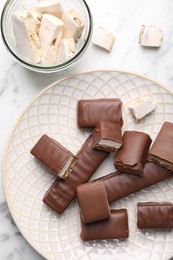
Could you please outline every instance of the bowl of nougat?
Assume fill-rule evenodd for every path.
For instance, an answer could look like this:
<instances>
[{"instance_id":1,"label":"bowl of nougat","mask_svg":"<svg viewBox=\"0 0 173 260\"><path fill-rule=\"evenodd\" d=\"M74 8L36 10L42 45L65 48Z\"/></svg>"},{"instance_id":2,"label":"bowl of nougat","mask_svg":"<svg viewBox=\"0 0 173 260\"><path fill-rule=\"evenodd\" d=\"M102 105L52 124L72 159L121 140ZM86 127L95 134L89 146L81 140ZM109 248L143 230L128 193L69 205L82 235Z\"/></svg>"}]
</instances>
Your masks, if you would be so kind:
<instances>
[{"instance_id":1,"label":"bowl of nougat","mask_svg":"<svg viewBox=\"0 0 173 260\"><path fill-rule=\"evenodd\" d=\"M1 17L1 33L4 44L17 62L26 68L38 72L47 73L63 71L71 67L78 62L88 48L92 35L93 25L91 12L87 4L84 0L8 0L4 6Z\"/></svg>"}]
</instances>

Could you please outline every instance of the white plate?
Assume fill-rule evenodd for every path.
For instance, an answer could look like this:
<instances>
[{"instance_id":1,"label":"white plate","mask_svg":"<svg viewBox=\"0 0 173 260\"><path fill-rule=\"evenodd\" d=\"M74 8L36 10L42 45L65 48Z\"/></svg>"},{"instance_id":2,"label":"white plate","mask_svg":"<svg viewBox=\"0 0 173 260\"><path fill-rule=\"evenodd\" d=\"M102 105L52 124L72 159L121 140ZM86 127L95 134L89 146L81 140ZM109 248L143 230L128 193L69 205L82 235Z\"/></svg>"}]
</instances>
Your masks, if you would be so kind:
<instances>
[{"instance_id":1,"label":"white plate","mask_svg":"<svg viewBox=\"0 0 173 260\"><path fill-rule=\"evenodd\" d=\"M69 77L54 83L39 94L23 113L17 123L13 131L6 149L4 161L4 184L7 201L12 215L20 231L30 244L42 255L48 259L56 259L60 260L67 259L98 260L123 259L151 259L155 260L160 259L165 259L172 252L173 238L173 231L159 231L141 232L136 227L136 203L140 201L169 201L173 202L173 179L146 189L110 204L112 208L127 208L129 217L129 227L130 231L129 238L124 241L115 240L111 241L89 242L83 243L80 238L79 208L76 199L72 204L61 216L56 213L41 202L44 194L55 179L45 167L30 155L30 150L42 134L46 133L57 140L63 145L75 154L89 134L78 129L76 125L76 105L78 100L83 99L90 99L106 97L120 97L124 104L123 111L124 125L123 129L131 129L140 130L150 134L154 140L164 120L173 121L173 95L165 88L158 83L146 78L132 73L127 72L108 70L110 71L96 71L83 73ZM150 94L157 103L157 109L138 124L135 123L127 107L128 103L140 96L146 96ZM93 178L113 171L112 155L99 167Z\"/></svg>"}]
</instances>

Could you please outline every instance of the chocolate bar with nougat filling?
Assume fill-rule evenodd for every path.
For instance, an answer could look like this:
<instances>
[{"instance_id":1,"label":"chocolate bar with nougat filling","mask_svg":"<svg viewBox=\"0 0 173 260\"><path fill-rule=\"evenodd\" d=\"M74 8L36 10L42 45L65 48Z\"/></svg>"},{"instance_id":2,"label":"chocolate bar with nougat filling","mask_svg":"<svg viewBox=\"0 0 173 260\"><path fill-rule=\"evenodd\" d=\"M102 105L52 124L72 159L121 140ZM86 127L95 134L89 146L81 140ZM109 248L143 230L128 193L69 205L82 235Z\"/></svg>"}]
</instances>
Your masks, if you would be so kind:
<instances>
[{"instance_id":1,"label":"chocolate bar with nougat filling","mask_svg":"<svg viewBox=\"0 0 173 260\"><path fill-rule=\"evenodd\" d=\"M149 135L143 132L135 131L125 131L122 138L123 140L123 144L116 154L114 164L116 169L119 171L127 172L138 175L142 175L143 169L144 164L145 164L148 153L149 148L152 141Z\"/></svg>"},{"instance_id":2,"label":"chocolate bar with nougat filling","mask_svg":"<svg viewBox=\"0 0 173 260\"><path fill-rule=\"evenodd\" d=\"M88 181L89 179L104 160L107 156L109 152L95 150L92 146L93 140L93 134L91 134L87 139L81 148L78 152L76 156L77 156L78 160L72 171L66 180L61 180L58 178L52 185L49 189L44 196L43 200L47 205L53 209L58 213L62 213L68 206L72 201L76 195L76 189L79 185L84 183Z\"/></svg>"},{"instance_id":3,"label":"chocolate bar with nougat filling","mask_svg":"<svg viewBox=\"0 0 173 260\"><path fill-rule=\"evenodd\" d=\"M118 98L103 98L99 99L81 100L78 101L77 108L77 119L78 127L81 128L91 128L89 129L95 128L98 123L102 120L105 120L114 122L118 123L122 126L123 125L122 112L122 101Z\"/></svg>"},{"instance_id":4,"label":"chocolate bar with nougat filling","mask_svg":"<svg viewBox=\"0 0 173 260\"><path fill-rule=\"evenodd\" d=\"M148 157L148 161L154 162L155 163L170 170L173 170L173 123L169 122L164 122L158 134L149 151Z\"/></svg>"},{"instance_id":5,"label":"chocolate bar with nougat filling","mask_svg":"<svg viewBox=\"0 0 173 260\"><path fill-rule=\"evenodd\" d=\"M31 154L41 161L44 165L45 165L57 176L64 179L67 178L77 161L77 158L68 150L55 140L46 135L43 135L31 150Z\"/></svg>"},{"instance_id":6,"label":"chocolate bar with nougat filling","mask_svg":"<svg viewBox=\"0 0 173 260\"><path fill-rule=\"evenodd\" d=\"M120 124L114 122L106 121L100 121L98 125L97 124L95 133L96 131L95 137L93 141L93 147L96 149L103 150L111 152L115 152L121 147L122 143L122 137L121 128Z\"/></svg>"}]
</instances>

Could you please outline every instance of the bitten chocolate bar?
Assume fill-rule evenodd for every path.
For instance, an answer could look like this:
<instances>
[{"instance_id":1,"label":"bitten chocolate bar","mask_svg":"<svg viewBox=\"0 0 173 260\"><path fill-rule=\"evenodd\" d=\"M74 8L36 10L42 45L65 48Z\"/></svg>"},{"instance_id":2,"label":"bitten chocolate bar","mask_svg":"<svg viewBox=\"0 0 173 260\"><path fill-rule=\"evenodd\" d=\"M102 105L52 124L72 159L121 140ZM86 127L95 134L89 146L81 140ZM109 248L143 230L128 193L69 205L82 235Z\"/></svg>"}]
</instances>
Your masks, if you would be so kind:
<instances>
[{"instance_id":1,"label":"bitten chocolate bar","mask_svg":"<svg viewBox=\"0 0 173 260\"><path fill-rule=\"evenodd\" d=\"M149 135L143 132L133 131L125 131L123 135L123 144L119 150L118 151L115 158L114 164L116 169L119 171L127 172L132 173L138 175L142 175L143 169L144 164L145 164L149 148L152 141Z\"/></svg>"},{"instance_id":2,"label":"bitten chocolate bar","mask_svg":"<svg viewBox=\"0 0 173 260\"><path fill-rule=\"evenodd\" d=\"M68 177L69 174L72 170L77 161L77 158L73 154L60 144L58 142L46 135L43 135L38 141L32 149L31 154L41 161L41 162L49 168L53 173L59 177L64 179Z\"/></svg>"},{"instance_id":3,"label":"bitten chocolate bar","mask_svg":"<svg viewBox=\"0 0 173 260\"><path fill-rule=\"evenodd\" d=\"M110 217L110 211L106 193L105 186L103 182L98 182L100 183L94 182L96 183L88 183L80 185L77 188L77 195L79 204L81 211L81 216L84 223L88 223L101 220L106 219Z\"/></svg>"},{"instance_id":4,"label":"bitten chocolate bar","mask_svg":"<svg viewBox=\"0 0 173 260\"><path fill-rule=\"evenodd\" d=\"M122 126L123 125L122 112L122 101L118 98L104 98L100 99L82 100L78 100L77 109L77 117L78 127L81 128L94 128L98 124L100 120L105 120L114 122L118 123Z\"/></svg>"},{"instance_id":5,"label":"bitten chocolate bar","mask_svg":"<svg viewBox=\"0 0 173 260\"><path fill-rule=\"evenodd\" d=\"M133 175L134 174L124 173L113 173L107 176L99 178L99 179L94 181L104 181L105 186L109 203L114 201L141 190L142 189L163 181L173 176L171 172L172 171L170 171L155 164L150 162L147 162L144 167L143 171L143 175L141 177Z\"/></svg>"},{"instance_id":6,"label":"bitten chocolate bar","mask_svg":"<svg viewBox=\"0 0 173 260\"><path fill-rule=\"evenodd\" d=\"M116 152L118 148L120 148L122 144L122 137L121 128L120 124L108 121L100 121L96 127L95 136L93 142L93 147L96 149L103 150L111 152Z\"/></svg>"},{"instance_id":7,"label":"bitten chocolate bar","mask_svg":"<svg viewBox=\"0 0 173 260\"><path fill-rule=\"evenodd\" d=\"M81 217L81 232L80 236L83 241L97 240L110 239L117 239L128 238L129 234L128 223L128 219L127 210L125 209L121 209L117 210L111 210L111 214L109 219L94 222L86 224L83 221Z\"/></svg>"},{"instance_id":8,"label":"bitten chocolate bar","mask_svg":"<svg viewBox=\"0 0 173 260\"><path fill-rule=\"evenodd\" d=\"M173 170L173 123L167 122L165 122L162 126L151 148L148 155L148 161L151 161L157 164L170 170Z\"/></svg>"},{"instance_id":9,"label":"bitten chocolate bar","mask_svg":"<svg viewBox=\"0 0 173 260\"><path fill-rule=\"evenodd\" d=\"M172 203L152 202L148 202L144 203L138 203L137 206L137 227L140 229L169 229L173 228L173 205Z\"/></svg>"},{"instance_id":10,"label":"bitten chocolate bar","mask_svg":"<svg viewBox=\"0 0 173 260\"><path fill-rule=\"evenodd\" d=\"M62 213L72 201L76 194L76 190L77 186L86 182L87 182L92 175L107 156L108 154L107 152L103 151L94 150L92 146L93 140L93 135L90 135L77 154L77 156L78 160L71 173L65 181L58 178L49 189L44 196L43 200L46 204L57 212Z\"/></svg>"}]
</instances>

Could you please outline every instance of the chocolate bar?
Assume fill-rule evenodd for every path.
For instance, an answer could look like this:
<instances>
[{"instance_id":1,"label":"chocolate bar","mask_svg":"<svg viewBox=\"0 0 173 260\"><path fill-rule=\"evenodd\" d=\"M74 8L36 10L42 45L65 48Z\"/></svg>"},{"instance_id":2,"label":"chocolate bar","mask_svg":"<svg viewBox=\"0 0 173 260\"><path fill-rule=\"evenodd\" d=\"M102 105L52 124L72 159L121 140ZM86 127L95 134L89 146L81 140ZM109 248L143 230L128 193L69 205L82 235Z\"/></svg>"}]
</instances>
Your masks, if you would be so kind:
<instances>
[{"instance_id":1,"label":"chocolate bar","mask_svg":"<svg viewBox=\"0 0 173 260\"><path fill-rule=\"evenodd\" d=\"M128 219L127 210L125 209L121 209L117 210L111 210L111 214L109 219L94 222L86 224L83 221L81 216L81 232L80 236L83 241L97 240L110 239L117 239L128 238L129 234L128 223Z\"/></svg>"},{"instance_id":2,"label":"chocolate bar","mask_svg":"<svg viewBox=\"0 0 173 260\"><path fill-rule=\"evenodd\" d=\"M78 101L77 108L77 117L78 127L81 128L95 128L96 125L102 120L110 121L118 123L122 126L123 125L122 112L122 101L118 98L103 98L101 99L81 100Z\"/></svg>"},{"instance_id":3,"label":"chocolate bar","mask_svg":"<svg viewBox=\"0 0 173 260\"><path fill-rule=\"evenodd\" d=\"M158 202L145 202L143 203L138 203L137 206L137 227L140 229L169 229L173 228L173 204L165 202L166 203Z\"/></svg>"},{"instance_id":4,"label":"chocolate bar","mask_svg":"<svg viewBox=\"0 0 173 260\"><path fill-rule=\"evenodd\" d=\"M96 132L95 137L93 141L93 148L101 150L103 150L111 152L116 152L118 148L120 148L122 144L122 139L121 128L120 124L108 121L100 121L96 127Z\"/></svg>"},{"instance_id":5,"label":"chocolate bar","mask_svg":"<svg viewBox=\"0 0 173 260\"><path fill-rule=\"evenodd\" d=\"M123 144L119 150L118 151L115 158L114 164L116 169L119 171L127 172L132 173L138 175L142 175L143 169L144 164L145 164L149 148L152 141L149 135L143 132L135 131L125 131L123 135Z\"/></svg>"},{"instance_id":6,"label":"chocolate bar","mask_svg":"<svg viewBox=\"0 0 173 260\"><path fill-rule=\"evenodd\" d=\"M49 189L44 196L43 200L47 205L53 209L58 213L62 213L72 201L76 195L76 190L77 186L86 182L87 182L92 175L107 156L109 152L95 150L92 146L93 140L93 135L91 134L83 145L79 151L76 156L77 156L78 160L71 173L66 180L61 180L58 178Z\"/></svg>"},{"instance_id":7,"label":"chocolate bar","mask_svg":"<svg viewBox=\"0 0 173 260\"><path fill-rule=\"evenodd\" d=\"M113 173L95 180L96 181L104 181L105 186L109 203L114 201L141 190L142 189L163 181L173 176L173 175L170 171L155 164L150 162L147 162L144 167L143 171L143 175L140 177L132 174L126 173Z\"/></svg>"},{"instance_id":8,"label":"chocolate bar","mask_svg":"<svg viewBox=\"0 0 173 260\"><path fill-rule=\"evenodd\" d=\"M32 149L31 154L41 161L41 162L49 168L53 173L59 177L64 179L68 177L69 174L72 170L77 161L77 158L69 151L59 143L55 140L46 135L43 135L38 141Z\"/></svg>"},{"instance_id":9,"label":"chocolate bar","mask_svg":"<svg viewBox=\"0 0 173 260\"><path fill-rule=\"evenodd\" d=\"M164 122L149 152L148 157L148 161L151 161L157 164L170 170L173 170L173 123L168 122Z\"/></svg>"},{"instance_id":10,"label":"chocolate bar","mask_svg":"<svg viewBox=\"0 0 173 260\"><path fill-rule=\"evenodd\" d=\"M88 223L101 220L106 219L110 217L110 211L106 193L105 186L103 182L98 182L100 183L94 182L96 183L88 183L80 185L77 188L77 195L79 204L81 211L81 216L84 223Z\"/></svg>"}]
</instances>

